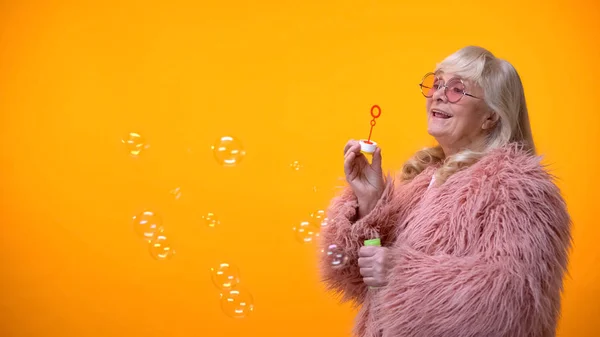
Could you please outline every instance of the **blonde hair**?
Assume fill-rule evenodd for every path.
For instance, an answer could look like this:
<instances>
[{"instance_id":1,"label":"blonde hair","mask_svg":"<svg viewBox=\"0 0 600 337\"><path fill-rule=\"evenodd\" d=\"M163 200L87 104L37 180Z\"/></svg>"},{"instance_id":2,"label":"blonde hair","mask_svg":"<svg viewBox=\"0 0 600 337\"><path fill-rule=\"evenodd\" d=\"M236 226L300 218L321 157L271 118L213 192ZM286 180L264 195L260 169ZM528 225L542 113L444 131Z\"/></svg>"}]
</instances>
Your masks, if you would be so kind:
<instances>
[{"instance_id":1,"label":"blonde hair","mask_svg":"<svg viewBox=\"0 0 600 337\"><path fill-rule=\"evenodd\" d=\"M483 101L500 117L486 138L482 147L478 149L465 149L446 158L440 145L420 150L404 164L401 176L403 180L410 180L431 165L442 164L435 174L436 184L442 184L453 174L472 165L491 151L513 142L519 142L526 149L535 155L535 148L532 136L523 86L520 77L515 69L509 62L495 57L490 51L478 46L467 46L455 52L437 65L435 72L453 73L480 86L484 90Z\"/></svg>"}]
</instances>

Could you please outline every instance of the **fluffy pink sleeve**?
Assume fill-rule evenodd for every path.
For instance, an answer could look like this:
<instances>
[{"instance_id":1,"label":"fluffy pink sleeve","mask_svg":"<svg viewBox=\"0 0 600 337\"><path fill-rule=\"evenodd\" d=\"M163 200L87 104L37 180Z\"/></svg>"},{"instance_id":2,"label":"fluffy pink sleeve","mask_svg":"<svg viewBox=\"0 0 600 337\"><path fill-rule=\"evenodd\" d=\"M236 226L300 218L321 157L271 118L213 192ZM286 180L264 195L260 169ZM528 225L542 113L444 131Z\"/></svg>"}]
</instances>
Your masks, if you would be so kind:
<instances>
[{"instance_id":1,"label":"fluffy pink sleeve","mask_svg":"<svg viewBox=\"0 0 600 337\"><path fill-rule=\"evenodd\" d=\"M361 219L356 220L358 203L356 197L348 186L340 195L332 200L327 212L329 221L327 226L323 227L320 236L319 249L326 252L333 244L336 248L336 252L341 252L347 260L342 266L331 265L331 261L325 254L321 253L319 263L321 277L327 288L340 296L342 302L354 300L357 305L363 302L367 289L363 282L358 266L358 251L366 239L381 238L383 247L395 241L398 230L397 225L406 214L407 210L417 201L420 195L413 183L395 185L394 179L388 176L386 180L386 186L382 196L372 211ZM413 186L408 189L407 185Z\"/></svg>"},{"instance_id":2,"label":"fluffy pink sleeve","mask_svg":"<svg viewBox=\"0 0 600 337\"><path fill-rule=\"evenodd\" d=\"M392 249L395 259L395 268L391 271L389 283L382 291L383 300L377 314L380 326L386 334L419 337L453 336L468 337L529 337L554 336L560 309L560 295L562 288L562 280L567 264L567 257L571 242L569 217L559 191L544 171L525 167L521 172L502 172L493 177L489 186L478 191L469 202L475 203L484 202L489 206L480 210L480 222L473 227L480 231L479 248L476 253L466 256L439 254L429 255L400 242ZM462 238L456 237L458 244Z\"/></svg>"}]
</instances>

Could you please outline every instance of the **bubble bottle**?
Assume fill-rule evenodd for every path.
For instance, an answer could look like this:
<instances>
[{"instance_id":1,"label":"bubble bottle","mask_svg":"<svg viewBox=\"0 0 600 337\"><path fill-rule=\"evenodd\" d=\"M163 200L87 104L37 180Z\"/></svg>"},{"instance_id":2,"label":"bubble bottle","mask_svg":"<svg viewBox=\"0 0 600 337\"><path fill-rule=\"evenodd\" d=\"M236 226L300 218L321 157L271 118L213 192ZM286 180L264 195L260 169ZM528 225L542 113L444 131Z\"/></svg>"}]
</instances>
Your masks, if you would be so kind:
<instances>
[{"instance_id":1,"label":"bubble bottle","mask_svg":"<svg viewBox=\"0 0 600 337\"><path fill-rule=\"evenodd\" d=\"M381 242L379 238L376 238L374 239L365 240L364 242L364 246L381 246ZM379 288L375 287L370 286L369 289L377 289Z\"/></svg>"}]
</instances>

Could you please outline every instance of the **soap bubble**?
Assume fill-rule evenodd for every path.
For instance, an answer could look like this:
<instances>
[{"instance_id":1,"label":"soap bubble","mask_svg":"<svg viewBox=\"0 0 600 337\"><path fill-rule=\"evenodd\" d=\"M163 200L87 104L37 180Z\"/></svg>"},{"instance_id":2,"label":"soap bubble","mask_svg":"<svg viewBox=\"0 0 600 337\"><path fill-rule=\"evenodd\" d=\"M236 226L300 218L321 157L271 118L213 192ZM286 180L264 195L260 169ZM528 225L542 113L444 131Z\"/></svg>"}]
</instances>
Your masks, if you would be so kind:
<instances>
[{"instance_id":1,"label":"soap bubble","mask_svg":"<svg viewBox=\"0 0 600 337\"><path fill-rule=\"evenodd\" d=\"M229 289L238 285L240 281L240 273L238 268L228 263L221 263L217 266L211 268L211 277L214 284L219 290L225 290Z\"/></svg>"},{"instance_id":2,"label":"soap bubble","mask_svg":"<svg viewBox=\"0 0 600 337\"><path fill-rule=\"evenodd\" d=\"M300 170L303 166L304 165L301 165L299 161L293 161L290 165L291 168L296 171Z\"/></svg>"},{"instance_id":3,"label":"soap bubble","mask_svg":"<svg viewBox=\"0 0 600 337\"><path fill-rule=\"evenodd\" d=\"M170 241L164 232L161 231L156 233L155 238L150 242L149 249L150 253L152 257L158 260L166 260L172 258L175 253Z\"/></svg>"},{"instance_id":4,"label":"soap bubble","mask_svg":"<svg viewBox=\"0 0 600 337\"><path fill-rule=\"evenodd\" d=\"M334 226L336 223L336 219L332 219L326 218L322 223L321 221L321 225L322 227L329 226Z\"/></svg>"},{"instance_id":5,"label":"soap bubble","mask_svg":"<svg viewBox=\"0 0 600 337\"><path fill-rule=\"evenodd\" d=\"M313 221L302 221L299 225L293 228L297 240L302 243L310 243L314 241L319 237L320 227Z\"/></svg>"},{"instance_id":6,"label":"soap bubble","mask_svg":"<svg viewBox=\"0 0 600 337\"><path fill-rule=\"evenodd\" d=\"M220 225L220 221L216 215L214 213L208 212L207 214L202 216L202 218L205 223L208 227L213 228L219 225Z\"/></svg>"},{"instance_id":7,"label":"soap bubble","mask_svg":"<svg viewBox=\"0 0 600 337\"><path fill-rule=\"evenodd\" d=\"M147 210L133 217L133 224L135 233L140 237L148 241L152 240L157 232L162 231L162 221L160 217L153 212Z\"/></svg>"},{"instance_id":8,"label":"soap bubble","mask_svg":"<svg viewBox=\"0 0 600 337\"><path fill-rule=\"evenodd\" d=\"M348 258L340 247L334 244L330 244L327 248L322 250L325 255L324 260L325 258L326 263L333 268L339 268L345 265L348 260Z\"/></svg>"},{"instance_id":9,"label":"soap bubble","mask_svg":"<svg viewBox=\"0 0 600 337\"><path fill-rule=\"evenodd\" d=\"M169 193L177 200L179 200L181 197L181 189L180 187L176 187L176 188L170 191Z\"/></svg>"},{"instance_id":10,"label":"soap bubble","mask_svg":"<svg viewBox=\"0 0 600 337\"><path fill-rule=\"evenodd\" d=\"M303 221L297 226L292 229L295 231L296 238L299 242L304 243L310 243L314 241L319 237L320 233L321 227L327 226L329 219L325 216L326 212L323 210L318 210L312 213L307 221Z\"/></svg>"},{"instance_id":11,"label":"soap bubble","mask_svg":"<svg viewBox=\"0 0 600 337\"><path fill-rule=\"evenodd\" d=\"M236 287L236 288L226 290L222 293L220 298L222 311L228 316L234 318L245 318L253 312L254 308L254 303L253 298L250 292L243 288Z\"/></svg>"},{"instance_id":12,"label":"soap bubble","mask_svg":"<svg viewBox=\"0 0 600 337\"><path fill-rule=\"evenodd\" d=\"M339 192L339 190L343 190L344 189L348 186L346 182L347 182L346 178L344 177L339 177L338 176L337 181L336 185L333 188L334 191Z\"/></svg>"},{"instance_id":13,"label":"soap bubble","mask_svg":"<svg viewBox=\"0 0 600 337\"><path fill-rule=\"evenodd\" d=\"M319 225L318 226L322 227L326 226L329 220L326 216L326 212L323 210L318 210L310 214L311 215L312 221Z\"/></svg>"},{"instance_id":14,"label":"soap bubble","mask_svg":"<svg viewBox=\"0 0 600 337\"><path fill-rule=\"evenodd\" d=\"M213 152L214 157L219 164L227 167L234 166L240 162L246 154L241 143L238 139L228 136L224 136L217 140L211 148Z\"/></svg>"},{"instance_id":15,"label":"soap bubble","mask_svg":"<svg viewBox=\"0 0 600 337\"><path fill-rule=\"evenodd\" d=\"M137 133L131 131L123 140L122 138L122 143L126 145L127 150L133 157L137 157L143 149L150 148L143 137Z\"/></svg>"}]
</instances>

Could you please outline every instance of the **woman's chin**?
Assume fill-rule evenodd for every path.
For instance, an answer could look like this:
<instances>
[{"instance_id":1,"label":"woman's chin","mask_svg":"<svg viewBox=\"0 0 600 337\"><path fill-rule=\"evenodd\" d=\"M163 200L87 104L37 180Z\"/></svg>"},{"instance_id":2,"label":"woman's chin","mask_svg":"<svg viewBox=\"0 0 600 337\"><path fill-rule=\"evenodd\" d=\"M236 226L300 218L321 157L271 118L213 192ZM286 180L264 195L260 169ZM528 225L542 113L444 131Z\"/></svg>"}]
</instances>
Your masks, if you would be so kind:
<instances>
[{"instance_id":1,"label":"woman's chin","mask_svg":"<svg viewBox=\"0 0 600 337\"><path fill-rule=\"evenodd\" d=\"M428 129L427 131L430 136L436 137L440 137L444 135L444 134L443 130L440 130L436 128L428 127Z\"/></svg>"}]
</instances>

